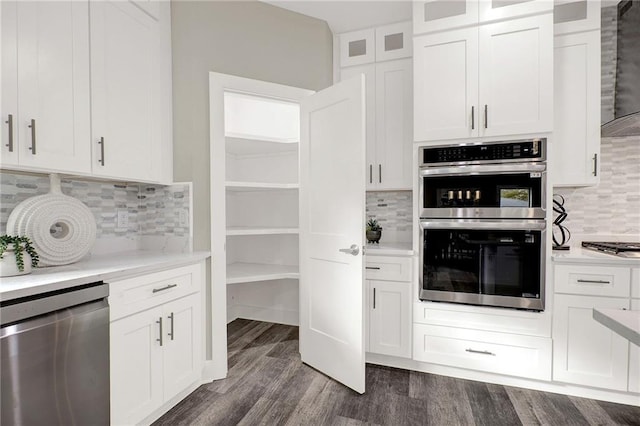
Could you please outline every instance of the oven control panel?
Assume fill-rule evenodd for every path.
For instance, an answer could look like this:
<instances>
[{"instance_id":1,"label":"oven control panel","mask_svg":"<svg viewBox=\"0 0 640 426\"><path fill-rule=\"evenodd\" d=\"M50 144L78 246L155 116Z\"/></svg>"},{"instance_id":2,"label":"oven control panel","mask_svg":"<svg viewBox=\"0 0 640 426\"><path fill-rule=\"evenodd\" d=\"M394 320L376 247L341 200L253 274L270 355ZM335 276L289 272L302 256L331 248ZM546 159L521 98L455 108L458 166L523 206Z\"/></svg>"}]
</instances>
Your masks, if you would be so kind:
<instances>
[{"instance_id":1,"label":"oven control panel","mask_svg":"<svg viewBox=\"0 0 640 426\"><path fill-rule=\"evenodd\" d=\"M526 160L529 161L540 161L544 160L544 149L545 139L535 139L531 140L472 145L461 145L438 147L428 147L422 148L422 165L436 164L441 163L476 163Z\"/></svg>"}]
</instances>

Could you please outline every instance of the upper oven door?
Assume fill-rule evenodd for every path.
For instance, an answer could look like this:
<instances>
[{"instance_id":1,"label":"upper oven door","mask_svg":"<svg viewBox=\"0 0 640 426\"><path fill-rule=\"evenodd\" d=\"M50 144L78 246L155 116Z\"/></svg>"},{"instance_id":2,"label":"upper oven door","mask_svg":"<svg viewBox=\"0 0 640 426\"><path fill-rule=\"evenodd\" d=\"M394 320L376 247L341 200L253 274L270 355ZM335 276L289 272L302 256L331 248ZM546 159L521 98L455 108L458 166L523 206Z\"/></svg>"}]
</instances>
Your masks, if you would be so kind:
<instances>
[{"instance_id":1,"label":"upper oven door","mask_svg":"<svg viewBox=\"0 0 640 426\"><path fill-rule=\"evenodd\" d=\"M542 163L470 165L439 167L420 167L420 218L487 218L540 219L545 217L546 205L546 165Z\"/></svg>"}]
</instances>

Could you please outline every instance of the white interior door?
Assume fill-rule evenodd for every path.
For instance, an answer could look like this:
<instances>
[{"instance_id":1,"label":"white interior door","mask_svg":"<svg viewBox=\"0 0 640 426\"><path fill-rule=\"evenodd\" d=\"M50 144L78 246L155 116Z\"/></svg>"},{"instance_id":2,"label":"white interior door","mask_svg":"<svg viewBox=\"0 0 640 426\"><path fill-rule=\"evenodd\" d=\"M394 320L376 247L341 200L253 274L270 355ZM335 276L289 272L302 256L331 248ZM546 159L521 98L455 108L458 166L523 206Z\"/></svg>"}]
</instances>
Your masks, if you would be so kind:
<instances>
[{"instance_id":1,"label":"white interior door","mask_svg":"<svg viewBox=\"0 0 640 426\"><path fill-rule=\"evenodd\" d=\"M339 83L305 99L301 102L300 194L300 350L302 361L360 393L365 391L364 313L364 290L362 246L364 241L365 193L365 118L364 76L358 76Z\"/></svg>"}]
</instances>

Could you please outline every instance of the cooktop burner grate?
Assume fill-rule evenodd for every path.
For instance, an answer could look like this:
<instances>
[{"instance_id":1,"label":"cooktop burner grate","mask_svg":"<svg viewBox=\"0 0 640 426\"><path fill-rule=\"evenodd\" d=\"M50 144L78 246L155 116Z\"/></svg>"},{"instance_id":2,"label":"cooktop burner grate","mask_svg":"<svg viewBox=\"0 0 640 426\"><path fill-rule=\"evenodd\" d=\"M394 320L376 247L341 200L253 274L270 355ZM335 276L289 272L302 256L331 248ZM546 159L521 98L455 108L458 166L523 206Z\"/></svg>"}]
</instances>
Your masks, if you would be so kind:
<instances>
[{"instance_id":1,"label":"cooktop burner grate","mask_svg":"<svg viewBox=\"0 0 640 426\"><path fill-rule=\"evenodd\" d=\"M583 241L582 246L589 249L596 250L604 252L618 255L622 255L626 253L631 253L640 252L640 242L597 242Z\"/></svg>"}]
</instances>

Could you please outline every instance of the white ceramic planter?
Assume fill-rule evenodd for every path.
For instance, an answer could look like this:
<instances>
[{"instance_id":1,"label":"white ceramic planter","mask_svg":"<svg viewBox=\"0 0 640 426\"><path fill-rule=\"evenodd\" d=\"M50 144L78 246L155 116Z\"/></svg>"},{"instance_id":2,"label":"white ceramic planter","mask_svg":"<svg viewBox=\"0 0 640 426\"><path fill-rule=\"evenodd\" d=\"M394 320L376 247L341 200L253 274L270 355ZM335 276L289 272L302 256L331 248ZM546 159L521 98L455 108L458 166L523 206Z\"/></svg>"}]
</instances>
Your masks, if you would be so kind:
<instances>
[{"instance_id":1,"label":"white ceramic planter","mask_svg":"<svg viewBox=\"0 0 640 426\"><path fill-rule=\"evenodd\" d=\"M22 251L23 259L24 263L24 267L23 271L20 271L16 263L15 252L13 248L12 244L10 244L0 258L0 277L5 277L23 275L28 274L32 272L31 257L27 251L25 250Z\"/></svg>"}]
</instances>

